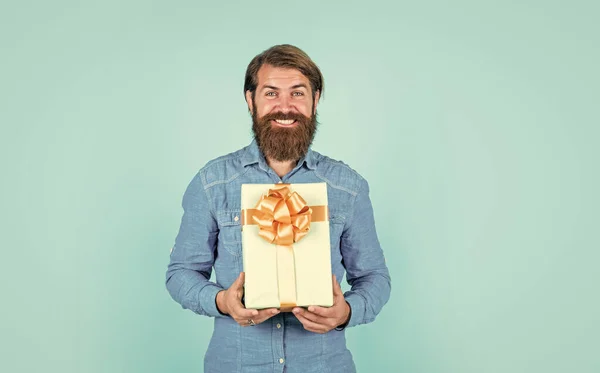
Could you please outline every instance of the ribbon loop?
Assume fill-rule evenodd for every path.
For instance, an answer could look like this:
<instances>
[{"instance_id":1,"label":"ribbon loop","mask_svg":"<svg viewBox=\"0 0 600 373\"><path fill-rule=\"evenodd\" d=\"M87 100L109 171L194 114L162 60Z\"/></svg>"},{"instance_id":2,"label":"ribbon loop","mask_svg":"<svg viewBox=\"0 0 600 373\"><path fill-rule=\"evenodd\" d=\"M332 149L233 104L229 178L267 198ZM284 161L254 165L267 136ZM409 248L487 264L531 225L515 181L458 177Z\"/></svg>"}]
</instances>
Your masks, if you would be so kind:
<instances>
[{"instance_id":1,"label":"ribbon loop","mask_svg":"<svg viewBox=\"0 0 600 373\"><path fill-rule=\"evenodd\" d=\"M254 221L259 227L259 235L268 242L280 245L291 245L306 236L310 229L312 210L306 203L304 199L296 192L291 192L289 186L283 186L269 189L268 194L262 196L256 207L259 213L253 216Z\"/></svg>"}]
</instances>

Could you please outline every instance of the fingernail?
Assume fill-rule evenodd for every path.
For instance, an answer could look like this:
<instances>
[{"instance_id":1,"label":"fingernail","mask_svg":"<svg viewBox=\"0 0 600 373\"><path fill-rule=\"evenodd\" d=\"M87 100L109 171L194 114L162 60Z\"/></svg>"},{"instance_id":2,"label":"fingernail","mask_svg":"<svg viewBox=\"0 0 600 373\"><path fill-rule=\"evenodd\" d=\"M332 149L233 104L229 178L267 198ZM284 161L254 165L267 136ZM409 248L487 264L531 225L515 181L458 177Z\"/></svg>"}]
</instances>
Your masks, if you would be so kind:
<instances>
[{"instance_id":1,"label":"fingernail","mask_svg":"<svg viewBox=\"0 0 600 373\"><path fill-rule=\"evenodd\" d=\"M298 309L294 309L291 311L295 314L296 314L300 311Z\"/></svg>"},{"instance_id":2,"label":"fingernail","mask_svg":"<svg viewBox=\"0 0 600 373\"><path fill-rule=\"evenodd\" d=\"M311 306L307 309L311 312L315 311L314 310L314 307Z\"/></svg>"},{"instance_id":3,"label":"fingernail","mask_svg":"<svg viewBox=\"0 0 600 373\"><path fill-rule=\"evenodd\" d=\"M272 312L274 315L279 313L279 310L273 310Z\"/></svg>"}]
</instances>

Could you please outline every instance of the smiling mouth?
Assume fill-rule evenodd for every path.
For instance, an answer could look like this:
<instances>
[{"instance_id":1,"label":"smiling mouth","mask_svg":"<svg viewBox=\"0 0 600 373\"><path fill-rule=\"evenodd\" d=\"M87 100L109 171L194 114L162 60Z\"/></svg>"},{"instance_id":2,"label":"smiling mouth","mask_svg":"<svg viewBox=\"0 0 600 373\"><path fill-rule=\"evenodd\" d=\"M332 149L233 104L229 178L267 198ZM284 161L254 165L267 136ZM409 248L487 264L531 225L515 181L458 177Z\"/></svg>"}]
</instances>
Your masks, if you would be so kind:
<instances>
[{"instance_id":1,"label":"smiling mouth","mask_svg":"<svg viewBox=\"0 0 600 373\"><path fill-rule=\"evenodd\" d=\"M293 119L285 120L276 119L272 121L281 126L291 126L295 124L296 122L297 121Z\"/></svg>"}]
</instances>

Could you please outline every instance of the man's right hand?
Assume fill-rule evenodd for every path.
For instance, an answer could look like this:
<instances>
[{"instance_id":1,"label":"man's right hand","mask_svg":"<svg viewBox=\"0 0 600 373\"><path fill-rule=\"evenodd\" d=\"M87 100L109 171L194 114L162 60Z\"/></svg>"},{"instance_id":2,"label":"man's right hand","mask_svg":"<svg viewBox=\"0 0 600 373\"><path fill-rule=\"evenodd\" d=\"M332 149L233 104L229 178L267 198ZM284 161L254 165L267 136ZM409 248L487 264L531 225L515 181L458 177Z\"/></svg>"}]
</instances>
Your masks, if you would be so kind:
<instances>
[{"instance_id":1,"label":"man's right hand","mask_svg":"<svg viewBox=\"0 0 600 373\"><path fill-rule=\"evenodd\" d=\"M277 308L264 309L259 311L252 309L246 309L241 302L242 297L244 292L243 287L246 273L242 272L234 282L227 290L223 290L217 293L216 299L217 307L221 313L229 315L240 325L244 327L252 325L251 319L255 325L260 324L280 312Z\"/></svg>"}]
</instances>

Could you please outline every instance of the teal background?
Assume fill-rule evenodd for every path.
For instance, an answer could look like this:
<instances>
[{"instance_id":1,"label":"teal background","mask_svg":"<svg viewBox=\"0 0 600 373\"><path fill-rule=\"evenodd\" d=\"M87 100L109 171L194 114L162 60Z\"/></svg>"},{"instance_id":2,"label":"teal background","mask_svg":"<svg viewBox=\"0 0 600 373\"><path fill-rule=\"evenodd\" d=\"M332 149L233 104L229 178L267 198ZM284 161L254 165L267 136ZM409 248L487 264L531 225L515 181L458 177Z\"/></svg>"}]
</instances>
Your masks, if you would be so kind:
<instances>
[{"instance_id":1,"label":"teal background","mask_svg":"<svg viewBox=\"0 0 600 373\"><path fill-rule=\"evenodd\" d=\"M598 173L600 29L596 1L542 1L498 2L461 0L412 2L201 2L197 1L3 2L0 8L0 147L2 167L1 220L2 230L0 372L200 372L213 321L181 309L169 296L163 284L168 255L179 227L183 191L198 169L210 159L242 147L251 141L250 122L242 92L244 71L252 56L277 43L292 43L304 49L320 66L325 77L325 95L318 108L321 123L313 148L347 163L369 180L379 236L392 274L392 298L374 323L348 330L348 342L360 372L455 373L600 372L600 302L598 298Z\"/></svg>"}]
</instances>

